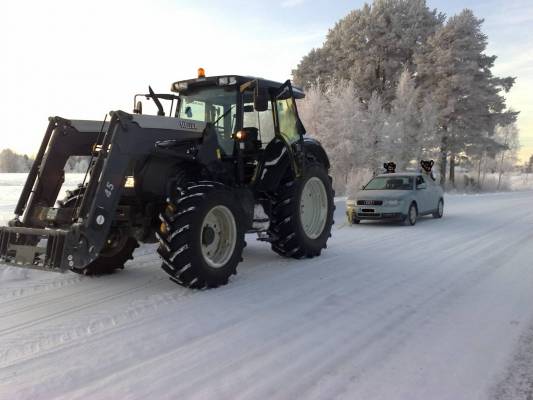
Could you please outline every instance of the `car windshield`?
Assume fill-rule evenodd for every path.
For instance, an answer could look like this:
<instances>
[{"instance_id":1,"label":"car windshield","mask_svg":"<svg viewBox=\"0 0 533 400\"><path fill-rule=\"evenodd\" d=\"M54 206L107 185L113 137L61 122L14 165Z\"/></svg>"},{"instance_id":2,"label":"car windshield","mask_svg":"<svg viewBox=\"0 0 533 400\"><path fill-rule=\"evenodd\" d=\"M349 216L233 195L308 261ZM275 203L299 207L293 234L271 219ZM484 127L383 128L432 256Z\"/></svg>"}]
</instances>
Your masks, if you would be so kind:
<instances>
[{"instance_id":1,"label":"car windshield","mask_svg":"<svg viewBox=\"0 0 533 400\"><path fill-rule=\"evenodd\" d=\"M413 187L413 176L393 176L389 177L383 176L379 176L374 178L365 186L364 190L411 190Z\"/></svg>"},{"instance_id":2,"label":"car windshield","mask_svg":"<svg viewBox=\"0 0 533 400\"><path fill-rule=\"evenodd\" d=\"M235 128L236 122L236 111L237 93L234 87L204 87L180 94L180 104L178 113L178 117L182 119L214 123L218 132L220 145L226 154L229 155L233 153L233 142L231 138Z\"/></svg>"}]
</instances>

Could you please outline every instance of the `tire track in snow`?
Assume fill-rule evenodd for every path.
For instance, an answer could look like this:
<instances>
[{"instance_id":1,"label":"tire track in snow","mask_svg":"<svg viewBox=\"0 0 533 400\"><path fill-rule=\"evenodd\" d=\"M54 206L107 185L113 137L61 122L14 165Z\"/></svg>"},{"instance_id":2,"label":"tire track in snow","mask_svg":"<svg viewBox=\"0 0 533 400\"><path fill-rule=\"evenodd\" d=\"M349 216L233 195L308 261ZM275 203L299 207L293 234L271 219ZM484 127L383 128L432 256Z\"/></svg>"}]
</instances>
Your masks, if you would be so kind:
<instances>
[{"instance_id":1,"label":"tire track in snow","mask_svg":"<svg viewBox=\"0 0 533 400\"><path fill-rule=\"evenodd\" d=\"M42 317L34 318L28 322L19 324L2 329L0 329L0 336L11 334L21 330L29 328L44 322L87 309L88 308L108 302L132 293L137 292L144 288L148 287L155 284L164 278L160 278L156 281L145 282L139 285L108 295L101 297L97 296L97 298L92 301L74 305L56 312L53 312ZM63 297L54 300L58 303L63 303Z\"/></svg>"},{"instance_id":2,"label":"tire track in snow","mask_svg":"<svg viewBox=\"0 0 533 400\"><path fill-rule=\"evenodd\" d=\"M155 307L142 309L136 314L139 304L118 302L112 315L119 315L117 326L105 325L102 330L13 360L3 371L0 381L6 398L23 397L93 397L175 397L180 392L188 398L212 397L234 399L240 397L303 397L332 398L336 396L353 398L369 374L382 369L404 344L412 340L413 332L431 323L502 266L502 256L507 252L518 252L533 240L512 210L503 224L501 219L487 219L478 227L463 227L457 217L441 221L423 221L413 229L374 226L361 230L366 237L360 237L356 227L353 235L334 236L330 247L320 259L303 262L270 259L265 248L254 247L237 278L233 279L230 286L211 292L193 292L189 297L180 297L184 292L178 288L152 300ZM75 313L28 329L28 335L55 335ZM439 229L453 227L453 232L438 242ZM146 296L151 290L142 289L130 296ZM528 207L521 217L532 219ZM109 291L117 288L116 281L110 281ZM508 212L510 207L498 207L497 212ZM63 369L58 371L50 366L60 363ZM514 209L525 200L511 202ZM425 257L436 250L440 256ZM524 235L522 241L514 242L519 235ZM84 356L82 365L75 361ZM479 213L471 218L485 218ZM257 265L267 259L268 265Z\"/></svg>"},{"instance_id":3,"label":"tire track in snow","mask_svg":"<svg viewBox=\"0 0 533 400\"><path fill-rule=\"evenodd\" d=\"M519 340L506 372L501 379L490 391L490 400L529 400L533 399L533 324L530 324L527 330L521 336Z\"/></svg>"},{"instance_id":4,"label":"tire track in snow","mask_svg":"<svg viewBox=\"0 0 533 400\"><path fill-rule=\"evenodd\" d=\"M53 278L45 279L39 281L35 284L18 286L20 281L25 282L29 279L17 280L17 286L13 287L0 287L0 308L9 304L16 303L21 299L32 298L40 295L47 296L49 292L59 289L63 290L67 287L78 284L89 278L81 275L69 272L63 274L52 272L48 273L43 271L33 270L28 270L29 273L45 274L53 276ZM151 263L157 260L157 255L152 253L146 253L145 249L138 249L135 258L135 262L128 262L125 267L129 269L143 267L146 263ZM0 264L0 266L7 269L12 268L17 268L4 264ZM145 248L150 248L150 245L146 245ZM104 280L105 276L100 278Z\"/></svg>"},{"instance_id":5,"label":"tire track in snow","mask_svg":"<svg viewBox=\"0 0 533 400\"><path fill-rule=\"evenodd\" d=\"M281 327L286 325L289 327L286 332L271 338L271 342L263 340L264 346L250 353L245 353L246 356L237 360L231 365L224 365L217 373L221 375L218 379L223 381L224 371L230 370L236 373L239 365L252 365L255 358L263 356L263 360L260 366L257 367L261 370L263 369L272 370L276 374L280 366L273 366L269 369L267 364L265 367L264 355L269 353L269 349L276 347L276 351L274 353L278 354L283 351L284 345L273 346L274 342L279 341L283 343L290 342L291 338L296 338L297 343L304 332L311 328L312 324L307 326L303 326L303 332L298 327L294 328L290 328L290 320L281 322ZM216 353L220 338L225 336L224 330L220 330L213 335L212 341L206 341L207 338L200 338L199 343L187 343L187 345L171 351L171 352L156 356L147 361L149 365L142 364L137 368L142 369L159 368L158 364L163 363L166 358L171 358L177 354L182 358L186 358L189 353L193 359L199 348L210 353ZM465 279L464 276L456 276L449 286L452 290L439 291L434 295L437 299L444 296L446 299L455 297L455 290L459 289L459 292L464 292L465 288L470 286L476 283L476 279L481 279L483 278L474 274L470 271L465 271L466 275L472 275L470 279ZM419 314L415 307L410 307L406 310L402 310L402 306L395 305L386 314L396 314L398 309L401 315L395 317L393 322L385 320L386 326L378 331L384 333L379 335L385 342L387 338L385 333L389 331L391 324L402 329L401 325L412 315ZM350 309L372 305L379 304L379 299L386 298L381 291L376 293L375 286L371 292L374 298L369 298L368 302L359 304L348 304L346 309L341 310L326 321L322 321L322 325L326 330L329 325L328 321L335 321L341 315ZM202 376L201 380L208 379L217 380L215 372L210 375L206 376L206 373L201 371L204 367L200 365L197 367L201 370L192 372L188 371L176 372L172 372L168 379L173 380L172 376L184 378L188 375L198 376ZM180 392L173 392L176 396L180 394L185 395L189 395L194 392L193 388L200 383L193 380ZM334 347L341 343L345 343L350 336L348 337L337 338L331 342L331 350L334 354ZM227 329L228 332L237 331L237 336L241 331L246 332L246 329L239 329L239 326L231 324ZM240 351L243 352L242 343L247 341L245 337L241 337L234 342L239 344ZM103 381L97 386L102 389L109 383L104 373ZM431 303L426 297L419 300L419 304L426 306ZM381 322L384 315L378 315L374 322L378 326ZM324 354L320 354L316 359L327 359L328 350ZM133 372L128 367L125 371L121 372L119 376L124 372L124 377ZM317 346L312 346L308 343L301 345L305 348L313 348ZM270 315L262 313L257 319L260 320ZM160 373L155 375L168 375L170 371L165 372L161 369ZM369 344L365 343L359 347L363 351ZM360 292L357 287L354 291L350 292L351 295ZM272 382L266 387L275 387L276 383ZM377 330L371 330L370 336L374 336ZM418 319L410 324L417 327ZM293 355L294 359L298 359L298 351ZM423 321L428 316L424 314L420 317ZM484 274L491 274L492 270L484 271ZM345 296L350 294L344 293L338 296L340 297ZM158 382L163 386L169 382ZM357 336L361 332L354 332L353 335ZM301 365L295 365L295 368L304 367ZM390 291L390 288L385 288L384 292ZM257 382L251 376L250 381ZM257 398L257 392L251 398ZM172 388L176 388L176 384L172 384ZM82 397L88 395L85 391ZM262 393L258 398L264 397ZM478 268L483 272L484 268ZM284 398L292 398L290 395ZM188 368L193 369L194 365ZM273 310L273 315L277 312ZM319 347L322 345L315 343ZM115 374L113 378L118 378ZM257 381L262 381L262 379L257 379ZM481 249L480 253L485 252ZM223 354L219 357L224 358ZM315 377L309 380L315 380ZM463 284L458 286L457 283ZM187 378L183 380L189 381ZM199 398L203 398L200 394ZM72 396L72 393L67 396ZM493 256L486 256L488 258ZM138 367L131 367L134 369Z\"/></svg>"},{"instance_id":6,"label":"tire track in snow","mask_svg":"<svg viewBox=\"0 0 533 400\"><path fill-rule=\"evenodd\" d=\"M470 287L477 284L489 275L493 273L495 269L499 268L498 260L494 259L494 255L489 250L494 248L499 249L500 256L504 256L506 251L514 247L517 243L513 243L503 246L495 246L498 242L499 238L486 243L473 254L475 257L479 257L479 263L475 266L474 270L467 270L461 275L454 276L454 280L449 284L450 290L436 290L436 297L442 297L442 292L446 293L445 299L454 299L458 295L465 292ZM226 365L221 369L226 370L232 370L233 373L237 373L230 367L238 368L239 365L248 365L254 358L266 353L268 354L268 350L259 350L259 351L251 355L249 359L239 359L233 366ZM190 345L190 350L193 354L198 351L198 345L188 343L188 347L176 350L181 356L187 353L187 349ZM168 357L172 358L172 354L167 355L162 355L161 358L156 358L158 364ZM193 384L185 390L182 392L189 395L192 393L196 393L192 390ZM531 240L531 237L524 237L518 245L522 244ZM206 352L210 353L206 347L206 343L202 341L201 349ZM493 260L491 268L484 267L484 263L488 263ZM236 340L235 344L239 343L238 346L242 352L242 344L240 340ZM186 377L187 374L176 373L175 377ZM421 304L429 304L428 299L422 299ZM264 369L276 371L276 368L264 368L264 364L260 369ZM267 348L273 348L272 343L268 343L264 346ZM427 314L422 316L422 321L428 318ZM205 372L196 371L199 373L205 378ZM158 376L162 374L164 377L165 373L162 369L160 374L155 374ZM105 383L106 379L104 377L104 383L102 383L100 387L105 387ZM218 341L218 335L215 335L214 342ZM140 368L142 369L147 368L147 366L143 364ZM338 340L333 343L345 343L339 340ZM275 382L269 387L276 387ZM251 382L256 382L256 379L250 379ZM153 364L150 360L148 368ZM233 330L232 325L227 329ZM175 382L170 386L175 387ZM300 337L301 335L296 334L295 336ZM374 286L372 291L376 291ZM446 300L442 302L446 305ZM223 338L223 332L220 332ZM417 323L413 324L418 327ZM166 387L163 383L161 386ZM384 342L387 338L383 338ZM125 371L125 375L129 374ZM225 376L223 372L221 376ZM245 337L240 339L245 340ZM484 255L486 257L480 257ZM217 351L215 349L211 351Z\"/></svg>"},{"instance_id":7,"label":"tire track in snow","mask_svg":"<svg viewBox=\"0 0 533 400\"><path fill-rule=\"evenodd\" d=\"M248 385L237 398L266 398L272 396L272 388L279 387L283 382L283 397L288 399L300 397L307 398L305 389L317 385L321 377L329 374L335 375L336 370L351 360L356 360L371 347L381 348L370 365L384 359L386 353L392 351L428 318L428 312L423 312L424 309L438 308L439 304L444 304L480 281L500 266L494 262L490 268L480 266L474 271L468 271L447 284L447 288L439 291L431 291L425 296L416 296L408 307L404 307L405 301L393 305L363 327L353 327L353 321L349 319L342 319L335 324L335 332L329 332L330 323L350 311L357 320L357 306L369 305L353 303L322 320L318 328L324 332L315 336L327 338L326 342L317 342L315 337L311 337L310 342L301 340L301 333L308 330L311 326L297 327L271 339L260 348L235 361L230 365L224 365L219 370L201 374L199 370L191 375L199 377L187 382L186 386L172 394L178 396L193 393L193 389L200 386L201 380L222 381L228 370L237 371L240 365L247 365L245 381L258 382L254 385ZM334 398L339 390L337 381L331 388L333 392L321 392L322 398ZM307 370L300 380L292 379L288 383L283 378L287 376L298 376L298 370ZM268 376L261 376L263 370L273 371ZM279 355L284 354L285 363L279 363ZM344 348L342 353L335 351L340 345ZM196 394L200 398L207 394L200 391ZM494 255L486 256L485 260L494 260ZM251 371L250 365L255 366L255 374ZM252 362L259 357L262 363ZM526 242L532 238L527 237L522 241ZM277 346L273 346L274 342L281 342ZM275 348L274 352L266 350ZM394 339L391 344L391 335Z\"/></svg>"}]
</instances>

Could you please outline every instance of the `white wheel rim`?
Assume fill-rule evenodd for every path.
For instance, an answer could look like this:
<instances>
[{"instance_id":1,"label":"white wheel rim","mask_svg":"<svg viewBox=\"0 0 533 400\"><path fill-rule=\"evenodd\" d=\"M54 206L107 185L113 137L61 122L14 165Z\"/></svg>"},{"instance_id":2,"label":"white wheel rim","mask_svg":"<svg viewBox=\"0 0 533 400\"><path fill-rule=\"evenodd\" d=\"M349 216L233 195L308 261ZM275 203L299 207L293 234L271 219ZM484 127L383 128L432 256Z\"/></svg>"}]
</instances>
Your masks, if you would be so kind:
<instances>
[{"instance_id":1,"label":"white wheel rim","mask_svg":"<svg viewBox=\"0 0 533 400\"><path fill-rule=\"evenodd\" d=\"M326 223L328 211L328 200L325 186L319 178L315 177L311 177L305 184L302 191L300 201L300 220L305 234L311 239L317 239L322 233Z\"/></svg>"},{"instance_id":2,"label":"white wheel rim","mask_svg":"<svg viewBox=\"0 0 533 400\"><path fill-rule=\"evenodd\" d=\"M207 264L213 268L221 268L225 266L230 259L234 251L236 245L237 231L235 218L232 212L226 206L218 205L211 209L204 218L200 232L200 238L202 254Z\"/></svg>"}]
</instances>

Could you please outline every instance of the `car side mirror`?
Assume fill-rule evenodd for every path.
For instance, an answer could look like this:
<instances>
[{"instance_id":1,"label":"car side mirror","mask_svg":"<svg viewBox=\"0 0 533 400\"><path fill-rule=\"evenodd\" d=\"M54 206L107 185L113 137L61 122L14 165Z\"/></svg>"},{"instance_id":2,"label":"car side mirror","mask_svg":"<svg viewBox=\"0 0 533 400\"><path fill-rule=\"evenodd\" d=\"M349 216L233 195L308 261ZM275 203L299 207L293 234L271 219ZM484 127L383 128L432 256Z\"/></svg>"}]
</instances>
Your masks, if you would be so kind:
<instances>
[{"instance_id":1,"label":"car side mirror","mask_svg":"<svg viewBox=\"0 0 533 400\"><path fill-rule=\"evenodd\" d=\"M188 118L192 118L192 110L190 106L187 106L185 109L185 114Z\"/></svg>"},{"instance_id":2,"label":"car side mirror","mask_svg":"<svg viewBox=\"0 0 533 400\"><path fill-rule=\"evenodd\" d=\"M428 188L427 187L426 183L420 183L422 184L418 184L416 187L417 190L424 189Z\"/></svg>"}]
</instances>

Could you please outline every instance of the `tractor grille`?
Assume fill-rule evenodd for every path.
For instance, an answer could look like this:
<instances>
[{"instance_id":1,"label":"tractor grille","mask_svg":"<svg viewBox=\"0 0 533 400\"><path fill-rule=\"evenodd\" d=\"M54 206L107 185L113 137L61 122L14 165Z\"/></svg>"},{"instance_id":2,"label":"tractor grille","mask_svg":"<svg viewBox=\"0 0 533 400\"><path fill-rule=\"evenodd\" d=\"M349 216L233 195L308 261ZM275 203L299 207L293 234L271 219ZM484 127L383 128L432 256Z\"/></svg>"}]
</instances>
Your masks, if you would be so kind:
<instances>
[{"instance_id":1,"label":"tractor grille","mask_svg":"<svg viewBox=\"0 0 533 400\"><path fill-rule=\"evenodd\" d=\"M357 205L382 205L383 203L383 201L381 200L358 200L357 203Z\"/></svg>"}]
</instances>

